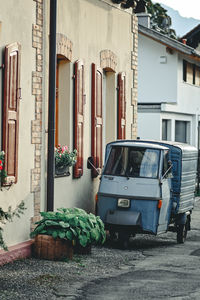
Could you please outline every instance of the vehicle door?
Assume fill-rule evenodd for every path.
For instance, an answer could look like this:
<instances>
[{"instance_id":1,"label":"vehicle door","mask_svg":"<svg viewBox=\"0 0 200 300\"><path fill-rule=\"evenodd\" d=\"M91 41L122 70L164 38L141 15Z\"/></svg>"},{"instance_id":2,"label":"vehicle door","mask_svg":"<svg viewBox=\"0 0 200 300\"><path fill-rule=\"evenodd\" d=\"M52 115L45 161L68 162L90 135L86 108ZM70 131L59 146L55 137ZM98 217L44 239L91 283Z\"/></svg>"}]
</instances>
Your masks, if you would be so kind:
<instances>
[{"instance_id":1,"label":"vehicle door","mask_svg":"<svg viewBox=\"0 0 200 300\"><path fill-rule=\"evenodd\" d=\"M167 231L168 225L170 220L171 208L171 182L172 174L171 170L172 166L169 163L169 155L167 150L162 151L163 158L161 161L161 179L160 183L161 193L162 204L160 210L157 233Z\"/></svg>"}]
</instances>

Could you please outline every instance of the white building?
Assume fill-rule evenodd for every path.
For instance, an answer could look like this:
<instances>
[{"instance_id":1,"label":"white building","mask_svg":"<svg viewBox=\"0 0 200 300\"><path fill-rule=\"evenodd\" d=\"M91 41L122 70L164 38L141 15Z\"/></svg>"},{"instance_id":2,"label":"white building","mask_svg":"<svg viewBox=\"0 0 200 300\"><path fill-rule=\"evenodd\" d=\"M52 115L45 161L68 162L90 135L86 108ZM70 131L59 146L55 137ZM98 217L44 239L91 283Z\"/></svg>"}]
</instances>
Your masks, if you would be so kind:
<instances>
[{"instance_id":1,"label":"white building","mask_svg":"<svg viewBox=\"0 0 200 300\"><path fill-rule=\"evenodd\" d=\"M170 38L154 30L149 28L149 15L145 14L138 14L139 21L138 56L138 137L146 139L158 139L185 142L199 147L200 111L200 52L182 42Z\"/></svg>"}]
</instances>

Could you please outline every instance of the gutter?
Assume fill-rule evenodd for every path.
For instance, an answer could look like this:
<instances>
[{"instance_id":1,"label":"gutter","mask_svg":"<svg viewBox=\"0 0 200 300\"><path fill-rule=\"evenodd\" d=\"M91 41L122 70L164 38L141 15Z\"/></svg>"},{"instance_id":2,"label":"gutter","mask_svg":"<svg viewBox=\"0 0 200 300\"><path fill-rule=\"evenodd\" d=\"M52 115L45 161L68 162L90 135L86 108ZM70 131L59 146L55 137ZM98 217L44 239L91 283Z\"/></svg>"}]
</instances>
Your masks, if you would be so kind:
<instances>
[{"instance_id":1,"label":"gutter","mask_svg":"<svg viewBox=\"0 0 200 300\"><path fill-rule=\"evenodd\" d=\"M50 35L49 58L49 89L48 112L48 141L47 176L47 211L54 211L54 179L55 167L54 156L55 134L55 110L56 88L56 24L57 0L50 0Z\"/></svg>"}]
</instances>

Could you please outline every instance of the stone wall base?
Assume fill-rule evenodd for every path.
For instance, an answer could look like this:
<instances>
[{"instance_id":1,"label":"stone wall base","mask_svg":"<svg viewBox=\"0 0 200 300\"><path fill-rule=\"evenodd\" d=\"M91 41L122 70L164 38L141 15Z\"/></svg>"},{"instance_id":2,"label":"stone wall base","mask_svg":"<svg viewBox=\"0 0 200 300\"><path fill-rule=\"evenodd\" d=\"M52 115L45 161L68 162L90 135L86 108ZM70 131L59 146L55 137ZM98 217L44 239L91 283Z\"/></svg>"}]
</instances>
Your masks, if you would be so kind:
<instances>
[{"instance_id":1,"label":"stone wall base","mask_svg":"<svg viewBox=\"0 0 200 300\"><path fill-rule=\"evenodd\" d=\"M29 241L24 242L8 248L8 251L0 250L0 266L7 263L11 262L15 260L24 258L31 257L32 252L32 248L33 240L29 240Z\"/></svg>"}]
</instances>

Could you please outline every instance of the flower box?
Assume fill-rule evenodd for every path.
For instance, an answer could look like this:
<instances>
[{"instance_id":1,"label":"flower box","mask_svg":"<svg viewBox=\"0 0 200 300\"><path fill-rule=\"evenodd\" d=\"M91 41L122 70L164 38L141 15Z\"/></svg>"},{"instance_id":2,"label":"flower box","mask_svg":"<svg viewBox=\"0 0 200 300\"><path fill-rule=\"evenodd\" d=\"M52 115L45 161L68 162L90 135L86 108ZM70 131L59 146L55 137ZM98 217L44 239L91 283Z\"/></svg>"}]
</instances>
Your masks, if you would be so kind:
<instances>
[{"instance_id":1,"label":"flower box","mask_svg":"<svg viewBox=\"0 0 200 300\"><path fill-rule=\"evenodd\" d=\"M61 146L60 144L56 147L55 148L55 175L58 176L68 176L70 175L69 168L70 167L75 165L76 164L77 156L77 151L75 148L71 153L69 150L67 146Z\"/></svg>"},{"instance_id":2,"label":"flower box","mask_svg":"<svg viewBox=\"0 0 200 300\"><path fill-rule=\"evenodd\" d=\"M41 259L56 260L60 260L64 258L67 258L72 259L73 257L73 247L71 242L67 240L58 238L54 239L53 236L40 234L35 237L35 241L33 247L33 252L34 256Z\"/></svg>"},{"instance_id":3,"label":"flower box","mask_svg":"<svg viewBox=\"0 0 200 300\"><path fill-rule=\"evenodd\" d=\"M55 175L60 176L62 175L63 177L63 175L68 176L70 175L69 168L69 166L55 166Z\"/></svg>"}]
</instances>

